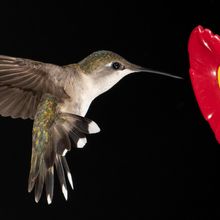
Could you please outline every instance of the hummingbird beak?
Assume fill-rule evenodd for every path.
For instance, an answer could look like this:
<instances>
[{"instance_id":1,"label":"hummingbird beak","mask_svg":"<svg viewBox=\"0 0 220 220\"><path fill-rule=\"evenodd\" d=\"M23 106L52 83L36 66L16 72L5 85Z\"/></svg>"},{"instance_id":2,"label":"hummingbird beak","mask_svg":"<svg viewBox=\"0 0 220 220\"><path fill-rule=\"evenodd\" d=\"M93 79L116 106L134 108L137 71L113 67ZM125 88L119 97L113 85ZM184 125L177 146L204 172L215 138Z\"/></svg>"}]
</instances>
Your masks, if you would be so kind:
<instances>
[{"instance_id":1,"label":"hummingbird beak","mask_svg":"<svg viewBox=\"0 0 220 220\"><path fill-rule=\"evenodd\" d=\"M161 75L173 78L179 79L183 79L182 77L173 75L171 74L159 71L150 69L149 68L145 68L140 66L136 66L136 64L134 68L132 68L134 72L146 72L155 74L160 75Z\"/></svg>"}]
</instances>

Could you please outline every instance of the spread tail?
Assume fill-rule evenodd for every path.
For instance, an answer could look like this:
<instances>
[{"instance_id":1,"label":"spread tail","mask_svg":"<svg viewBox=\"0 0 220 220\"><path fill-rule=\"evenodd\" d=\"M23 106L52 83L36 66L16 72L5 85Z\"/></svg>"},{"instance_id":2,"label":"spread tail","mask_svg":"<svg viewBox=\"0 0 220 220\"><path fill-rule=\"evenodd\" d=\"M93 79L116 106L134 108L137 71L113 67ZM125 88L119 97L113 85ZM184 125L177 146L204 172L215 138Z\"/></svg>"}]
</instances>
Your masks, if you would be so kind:
<instances>
[{"instance_id":1,"label":"spread tail","mask_svg":"<svg viewBox=\"0 0 220 220\"><path fill-rule=\"evenodd\" d=\"M73 183L71 173L65 157L66 153L71 150L71 140L72 138L73 145L81 149L86 143L86 134L96 133L100 131L98 125L94 122L86 118L77 115L66 113L61 113L56 115L51 121L47 118L46 122L47 126L42 121L42 112L35 117L33 129L33 143L32 150L31 167L29 176L28 191L31 192L35 187L35 201L37 202L40 200L45 183L46 196L48 204L52 203L54 187L54 167L55 167L62 191L65 198L67 201L68 195L66 180L65 176L66 176L73 190ZM48 125L48 121L50 121L49 126Z\"/></svg>"}]
</instances>

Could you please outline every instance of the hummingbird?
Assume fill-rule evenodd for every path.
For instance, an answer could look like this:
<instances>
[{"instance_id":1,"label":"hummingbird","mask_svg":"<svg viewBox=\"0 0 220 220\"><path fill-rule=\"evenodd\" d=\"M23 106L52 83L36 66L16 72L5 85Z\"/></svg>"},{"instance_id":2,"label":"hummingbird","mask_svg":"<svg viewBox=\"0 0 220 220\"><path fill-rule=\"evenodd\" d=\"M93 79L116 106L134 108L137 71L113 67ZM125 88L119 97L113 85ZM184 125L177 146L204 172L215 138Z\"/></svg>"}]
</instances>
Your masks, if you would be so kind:
<instances>
[{"instance_id":1,"label":"hummingbird","mask_svg":"<svg viewBox=\"0 0 220 220\"><path fill-rule=\"evenodd\" d=\"M153 70L139 66L129 62L121 56L111 51L102 50L94 52L79 62L72 64L61 66L22 58L0 55L0 115L15 118L30 119L34 120L32 134L32 150L31 163L28 184L28 193L34 189L35 201L39 202L44 186L48 205L52 203L54 191L54 170L56 170L61 187L62 193L67 201L68 195L66 177L72 189L74 188L71 173L65 155L73 148L82 148L87 142L87 134L99 133L100 129L96 123L85 116L92 101L98 96L109 90L124 77L132 73L139 72L149 72L175 78L181 78L181 77L158 71Z\"/></svg>"}]
</instances>

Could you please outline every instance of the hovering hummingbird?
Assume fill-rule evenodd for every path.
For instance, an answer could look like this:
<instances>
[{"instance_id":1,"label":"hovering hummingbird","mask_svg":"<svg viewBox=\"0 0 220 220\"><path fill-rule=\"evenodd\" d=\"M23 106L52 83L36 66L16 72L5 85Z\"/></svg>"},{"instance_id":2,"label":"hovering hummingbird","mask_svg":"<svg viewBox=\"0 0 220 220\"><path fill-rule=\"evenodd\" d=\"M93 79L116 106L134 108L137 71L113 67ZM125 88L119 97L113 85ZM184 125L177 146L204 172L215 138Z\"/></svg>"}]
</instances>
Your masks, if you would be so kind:
<instances>
[{"instance_id":1,"label":"hovering hummingbird","mask_svg":"<svg viewBox=\"0 0 220 220\"><path fill-rule=\"evenodd\" d=\"M32 150L31 165L28 183L28 192L35 190L35 200L37 203L40 199L44 185L46 190L47 204L51 204L53 198L54 184L54 168L57 172L63 194L66 200L68 196L65 176L66 176L73 190L73 183L71 173L65 157L66 153L71 150L71 145L78 148L83 148L87 141L86 134L98 133L100 129L96 123L85 116L91 103L95 98L108 90L124 77L129 74L136 72L150 72L176 78L180 77L161 72L148 69L138 66L129 62L117 54L110 51L98 51L93 53L78 63L62 66L35 61L28 59L18 58L7 56L0 56L0 114L3 116L9 116L13 118L34 119L32 135Z\"/></svg>"}]
</instances>

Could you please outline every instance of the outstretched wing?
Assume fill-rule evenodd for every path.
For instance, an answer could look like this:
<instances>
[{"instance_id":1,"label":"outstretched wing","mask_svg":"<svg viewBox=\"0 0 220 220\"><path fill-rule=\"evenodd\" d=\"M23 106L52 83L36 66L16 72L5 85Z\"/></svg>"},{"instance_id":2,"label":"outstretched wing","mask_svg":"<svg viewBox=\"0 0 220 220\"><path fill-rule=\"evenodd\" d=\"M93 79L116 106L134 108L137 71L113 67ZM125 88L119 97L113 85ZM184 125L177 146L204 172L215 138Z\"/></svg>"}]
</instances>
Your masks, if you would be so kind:
<instances>
[{"instance_id":1,"label":"outstretched wing","mask_svg":"<svg viewBox=\"0 0 220 220\"><path fill-rule=\"evenodd\" d=\"M64 84L66 77L65 72L62 67L56 65L39 62L27 59L18 58L0 55L0 115L5 116L10 116L14 118L29 118L33 119L36 111L37 105L43 93L49 93L55 96L60 99L68 97L64 90Z\"/></svg>"}]
</instances>

